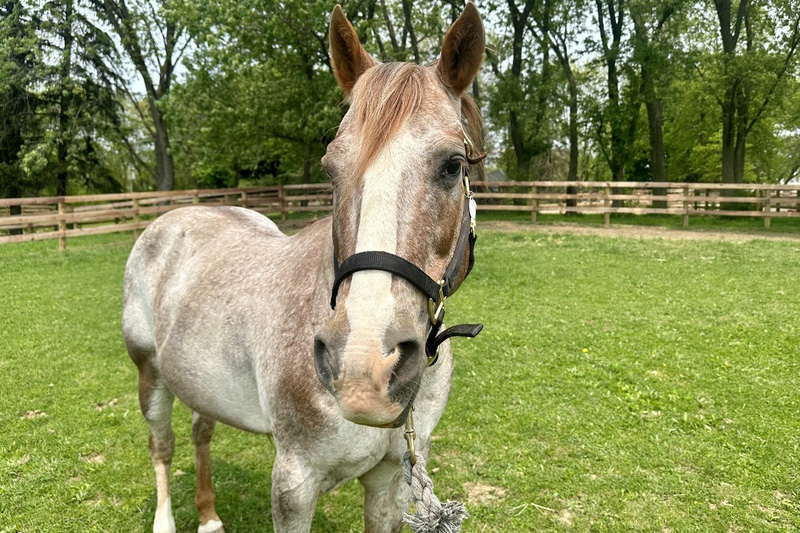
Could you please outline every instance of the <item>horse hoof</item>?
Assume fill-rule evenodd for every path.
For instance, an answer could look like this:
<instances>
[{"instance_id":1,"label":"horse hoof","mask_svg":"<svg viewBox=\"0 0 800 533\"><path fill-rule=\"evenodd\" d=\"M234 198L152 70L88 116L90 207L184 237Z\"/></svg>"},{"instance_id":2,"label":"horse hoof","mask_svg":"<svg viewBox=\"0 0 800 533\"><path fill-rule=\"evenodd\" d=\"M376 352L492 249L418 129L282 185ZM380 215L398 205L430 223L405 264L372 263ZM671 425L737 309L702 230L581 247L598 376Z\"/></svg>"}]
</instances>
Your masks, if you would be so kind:
<instances>
[{"instance_id":1,"label":"horse hoof","mask_svg":"<svg viewBox=\"0 0 800 533\"><path fill-rule=\"evenodd\" d=\"M224 530L222 522L218 520L210 520L204 524L200 524L198 528L198 533L224 533Z\"/></svg>"}]
</instances>

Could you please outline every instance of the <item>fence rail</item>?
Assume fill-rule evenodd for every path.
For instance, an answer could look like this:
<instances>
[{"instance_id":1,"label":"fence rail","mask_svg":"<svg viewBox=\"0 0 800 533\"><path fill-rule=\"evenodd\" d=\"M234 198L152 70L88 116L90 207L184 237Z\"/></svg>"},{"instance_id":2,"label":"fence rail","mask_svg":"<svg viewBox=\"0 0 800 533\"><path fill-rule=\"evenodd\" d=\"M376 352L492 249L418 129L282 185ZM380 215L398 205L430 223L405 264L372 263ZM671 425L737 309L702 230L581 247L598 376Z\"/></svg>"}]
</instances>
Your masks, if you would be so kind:
<instances>
[{"instance_id":1,"label":"fence rail","mask_svg":"<svg viewBox=\"0 0 800 533\"><path fill-rule=\"evenodd\" d=\"M684 226L688 226L690 216L717 215L740 217L763 217L765 227L769 227L772 218L800 218L800 185L692 183L622 182L507 181L503 182L476 182L472 184L479 211L516 211L529 212L533 223L539 214L564 213L604 214L605 225L609 225L612 213L682 215ZM227 205L243 206L285 220L289 213L314 212L323 213L331 210L332 194L328 183L243 188L149 192L75 196L0 199L0 244L58 238L60 250L66 249L66 238L84 235L129 231L136 235L160 214L188 205L222 206Z\"/></svg>"}]
</instances>

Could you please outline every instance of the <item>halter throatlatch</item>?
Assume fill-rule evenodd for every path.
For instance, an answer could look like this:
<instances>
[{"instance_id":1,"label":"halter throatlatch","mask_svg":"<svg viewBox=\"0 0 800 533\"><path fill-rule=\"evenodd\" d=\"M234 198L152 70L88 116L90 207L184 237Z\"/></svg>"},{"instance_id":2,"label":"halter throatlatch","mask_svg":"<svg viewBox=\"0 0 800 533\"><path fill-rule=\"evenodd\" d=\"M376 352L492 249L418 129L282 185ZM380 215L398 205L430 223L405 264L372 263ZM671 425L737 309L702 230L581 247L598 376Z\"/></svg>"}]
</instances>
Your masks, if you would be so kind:
<instances>
[{"instance_id":1,"label":"halter throatlatch","mask_svg":"<svg viewBox=\"0 0 800 533\"><path fill-rule=\"evenodd\" d=\"M465 193L462 222L458 239L453 256L441 280L435 281L421 269L400 256L388 252L378 251L369 251L353 254L339 265L334 253L335 280L332 287L330 307L335 310L339 287L344 280L356 272L366 270L382 270L403 278L413 285L428 298L428 304L431 328L426 341L426 352L429 367L438 360L438 348L441 343L454 336L467 337L476 337L484 327L480 324L461 324L439 332L443 324L445 312L444 306L447 298L454 293L465 255L469 252L468 262L465 279L474 266L474 245L476 241L475 224L476 206L469 183L468 166L464 171L463 181ZM465 134L464 139L466 149L467 161L471 164L481 161L487 154L477 154L474 146Z\"/></svg>"}]
</instances>

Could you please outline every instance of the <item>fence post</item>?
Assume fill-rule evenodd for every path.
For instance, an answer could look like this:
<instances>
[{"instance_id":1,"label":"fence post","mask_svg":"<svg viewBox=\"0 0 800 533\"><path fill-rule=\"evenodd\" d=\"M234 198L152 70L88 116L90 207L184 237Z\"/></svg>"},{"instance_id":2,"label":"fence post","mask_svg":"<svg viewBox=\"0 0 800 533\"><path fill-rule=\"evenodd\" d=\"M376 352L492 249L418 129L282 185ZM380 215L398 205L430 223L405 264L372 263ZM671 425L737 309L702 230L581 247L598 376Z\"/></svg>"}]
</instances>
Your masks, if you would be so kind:
<instances>
[{"instance_id":1,"label":"fence post","mask_svg":"<svg viewBox=\"0 0 800 533\"><path fill-rule=\"evenodd\" d=\"M192 203L195 204L199 204L200 202L199 191L195 190L193 192Z\"/></svg>"},{"instance_id":2,"label":"fence post","mask_svg":"<svg viewBox=\"0 0 800 533\"><path fill-rule=\"evenodd\" d=\"M604 189L604 224L606 227L610 227L610 214L609 209L611 205L611 201L610 197L611 193L611 186L607 183Z\"/></svg>"},{"instance_id":3,"label":"fence post","mask_svg":"<svg viewBox=\"0 0 800 533\"><path fill-rule=\"evenodd\" d=\"M242 191L240 201L241 199L241 206L247 208L248 206L248 194L246 191Z\"/></svg>"},{"instance_id":4,"label":"fence post","mask_svg":"<svg viewBox=\"0 0 800 533\"><path fill-rule=\"evenodd\" d=\"M534 196L531 200L531 222L535 225L537 222L537 216L539 204L538 203L538 198L534 197L538 194L538 188L534 184L531 188L531 192L532 196Z\"/></svg>"},{"instance_id":5,"label":"fence post","mask_svg":"<svg viewBox=\"0 0 800 533\"><path fill-rule=\"evenodd\" d=\"M683 197L684 195L683 204L683 208L684 212L683 219L683 227L688 227L689 221L689 202L688 198L689 194L689 187L684 185L683 190Z\"/></svg>"},{"instance_id":6,"label":"fence post","mask_svg":"<svg viewBox=\"0 0 800 533\"><path fill-rule=\"evenodd\" d=\"M135 226L133 230L133 235L134 241L137 240L140 233L138 225L139 225L141 221L140 210L140 202L138 198L133 198L133 210L134 208L133 218Z\"/></svg>"},{"instance_id":7,"label":"fence post","mask_svg":"<svg viewBox=\"0 0 800 533\"><path fill-rule=\"evenodd\" d=\"M771 224L771 219L769 215L771 211L771 192L769 189L765 189L762 193L766 196L766 201L764 207L765 216L764 219L764 228L770 228Z\"/></svg>"},{"instance_id":8,"label":"fence post","mask_svg":"<svg viewBox=\"0 0 800 533\"><path fill-rule=\"evenodd\" d=\"M66 222L65 218L66 210L66 206L63 197L58 201L58 208L59 246L59 251L66 251Z\"/></svg>"},{"instance_id":9,"label":"fence post","mask_svg":"<svg viewBox=\"0 0 800 533\"><path fill-rule=\"evenodd\" d=\"M280 213L280 220L285 223L286 217L286 212L285 193L283 184L278 184L278 193Z\"/></svg>"}]
</instances>

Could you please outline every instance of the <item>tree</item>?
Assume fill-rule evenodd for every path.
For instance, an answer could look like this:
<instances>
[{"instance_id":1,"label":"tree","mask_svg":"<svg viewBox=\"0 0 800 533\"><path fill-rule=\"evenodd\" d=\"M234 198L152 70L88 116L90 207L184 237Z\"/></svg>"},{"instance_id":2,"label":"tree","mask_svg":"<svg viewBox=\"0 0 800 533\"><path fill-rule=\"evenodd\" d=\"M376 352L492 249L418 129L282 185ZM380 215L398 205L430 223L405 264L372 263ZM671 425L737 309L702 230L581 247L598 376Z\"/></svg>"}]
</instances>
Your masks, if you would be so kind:
<instances>
[{"instance_id":1,"label":"tree","mask_svg":"<svg viewBox=\"0 0 800 533\"><path fill-rule=\"evenodd\" d=\"M554 52L563 71L567 86L568 126L569 160L568 166L567 181L578 181L579 152L578 127L578 86L570 55L570 39L574 38L573 32L580 21L579 15L583 9L583 2L579 0L573 2L567 1L544 0L545 8L542 13L534 13L535 22L542 37L542 46L547 46Z\"/></svg>"},{"instance_id":2,"label":"tree","mask_svg":"<svg viewBox=\"0 0 800 533\"><path fill-rule=\"evenodd\" d=\"M683 0L635 1L631 2L630 11L634 27L633 50L633 59L639 66L641 97L646 108L648 120L649 158L649 166L652 182L666 182L666 159L663 130L664 110L664 103L660 93L667 84L670 56L674 59L673 48L670 41L669 23L673 16L682 6ZM653 207L667 207L666 201L656 201ZM653 194L660 195L667 194L664 189L656 189Z\"/></svg>"},{"instance_id":3,"label":"tree","mask_svg":"<svg viewBox=\"0 0 800 533\"><path fill-rule=\"evenodd\" d=\"M36 33L40 21L32 17L20 1L12 0L0 3L0 196L6 198L37 194L45 184L39 175L25 172L23 159L25 146L31 139L39 137L40 133L36 116L41 104L40 98L31 88L41 76L43 65L41 54L41 43ZM11 214L20 214L20 206L12 206Z\"/></svg>"},{"instance_id":4,"label":"tree","mask_svg":"<svg viewBox=\"0 0 800 533\"><path fill-rule=\"evenodd\" d=\"M171 149L169 128L161 106L174 80L176 67L190 41L181 20L165 0L140 0L130 5L126 0L91 0L97 12L111 27L117 36L127 57L143 82L150 120L141 120L146 124L153 142L156 168L155 174L158 190L170 190L174 188L174 162ZM135 105L139 100L130 88L125 88L128 95Z\"/></svg>"},{"instance_id":5,"label":"tree","mask_svg":"<svg viewBox=\"0 0 800 533\"><path fill-rule=\"evenodd\" d=\"M47 112L40 114L40 119L47 132L36 150L45 155L37 172L51 172L55 175L56 195L67 195L69 182L73 181L91 190L110 192L120 190L121 186L99 159L103 150L101 139L106 140L118 126L121 109L117 95L119 80L112 66L119 62L113 43L109 36L90 19L87 4L81 0L51 0L40 5L38 16L41 21L40 32L45 54L49 63L40 82L39 92Z\"/></svg>"},{"instance_id":6,"label":"tree","mask_svg":"<svg viewBox=\"0 0 800 533\"><path fill-rule=\"evenodd\" d=\"M606 68L607 101L604 112L598 118L599 144L608 163L614 181L625 181L626 166L629 160L638 122L640 105L638 81L627 64L623 64L623 39L626 27L626 12L629 0L595 0L597 11L597 26L601 42L601 55ZM627 74L626 85L622 84L620 79L622 73ZM609 131L609 142L604 141L606 127Z\"/></svg>"},{"instance_id":7,"label":"tree","mask_svg":"<svg viewBox=\"0 0 800 533\"><path fill-rule=\"evenodd\" d=\"M538 5L537 0L526 0L522 5L513 0L507 0L506 5L511 34L495 36L494 41L487 50L487 60L496 80L491 90L489 112L493 120L504 124L513 150L515 175L525 178L529 176L535 163L539 164L539 176L549 173L551 149L553 142L554 105L554 82L550 48L532 32L534 12ZM547 27L550 18L548 2L538 14L540 22Z\"/></svg>"},{"instance_id":8,"label":"tree","mask_svg":"<svg viewBox=\"0 0 800 533\"><path fill-rule=\"evenodd\" d=\"M721 160L722 164L722 182L737 183L744 181L747 138L773 101L783 82L796 68L796 56L800 41L800 14L790 2L773 2L766 6L755 4L750 0L740 0L735 6L733 0L712 0L717 17L721 50L721 61L722 95L717 97L722 116Z\"/></svg>"},{"instance_id":9,"label":"tree","mask_svg":"<svg viewBox=\"0 0 800 533\"><path fill-rule=\"evenodd\" d=\"M296 1L283 6L265 0L246 4L235 2L187 2L180 5L180 14L197 42L197 49L187 63L188 73L186 81L178 86L168 105L180 142L176 152L179 160L191 173L192 179L208 185L221 184L234 185L242 178L258 178L281 182L322 180L325 176L320 167L314 164L323 154L324 143L343 116L340 101L331 71L327 48L326 21L330 5L322 2L312 3Z\"/></svg>"}]
</instances>

